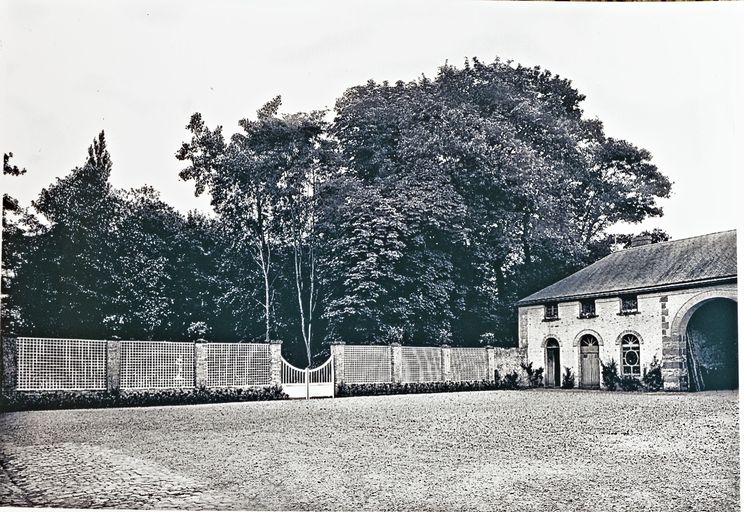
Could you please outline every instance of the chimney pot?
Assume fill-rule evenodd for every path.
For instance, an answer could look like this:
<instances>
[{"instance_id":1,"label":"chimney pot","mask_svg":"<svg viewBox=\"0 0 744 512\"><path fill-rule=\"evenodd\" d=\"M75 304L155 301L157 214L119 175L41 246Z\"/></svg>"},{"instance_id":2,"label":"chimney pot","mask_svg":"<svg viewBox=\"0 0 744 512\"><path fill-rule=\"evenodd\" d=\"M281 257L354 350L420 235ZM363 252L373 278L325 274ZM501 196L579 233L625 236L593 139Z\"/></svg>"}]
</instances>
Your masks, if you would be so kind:
<instances>
[{"instance_id":1,"label":"chimney pot","mask_svg":"<svg viewBox=\"0 0 744 512\"><path fill-rule=\"evenodd\" d=\"M637 247L651 244L652 242L652 237L649 235L638 235L631 240L631 247Z\"/></svg>"}]
</instances>

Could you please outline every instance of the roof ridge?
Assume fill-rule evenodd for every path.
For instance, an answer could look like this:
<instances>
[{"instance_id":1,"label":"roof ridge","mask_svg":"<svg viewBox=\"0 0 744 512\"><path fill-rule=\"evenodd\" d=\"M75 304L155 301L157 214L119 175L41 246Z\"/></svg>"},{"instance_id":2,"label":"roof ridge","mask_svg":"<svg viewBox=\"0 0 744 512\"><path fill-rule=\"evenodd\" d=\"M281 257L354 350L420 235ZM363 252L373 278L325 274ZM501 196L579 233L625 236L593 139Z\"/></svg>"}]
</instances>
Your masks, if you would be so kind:
<instances>
[{"instance_id":1,"label":"roof ridge","mask_svg":"<svg viewBox=\"0 0 744 512\"><path fill-rule=\"evenodd\" d=\"M689 240L697 238L701 238L725 233L736 233L737 230L735 229L724 230L698 235L689 236L684 238L667 240L658 242L654 242L638 246L632 247L627 247L615 252L610 254L615 254L626 251L632 249L637 249L652 246L656 246Z\"/></svg>"},{"instance_id":2,"label":"roof ridge","mask_svg":"<svg viewBox=\"0 0 744 512\"><path fill-rule=\"evenodd\" d=\"M679 239L633 247L613 252L565 277L521 299L519 303L548 300L568 296L603 293L609 290L626 289L642 289L675 286L700 280L705 281L731 276L735 279L737 275L736 252L736 228Z\"/></svg>"}]
</instances>

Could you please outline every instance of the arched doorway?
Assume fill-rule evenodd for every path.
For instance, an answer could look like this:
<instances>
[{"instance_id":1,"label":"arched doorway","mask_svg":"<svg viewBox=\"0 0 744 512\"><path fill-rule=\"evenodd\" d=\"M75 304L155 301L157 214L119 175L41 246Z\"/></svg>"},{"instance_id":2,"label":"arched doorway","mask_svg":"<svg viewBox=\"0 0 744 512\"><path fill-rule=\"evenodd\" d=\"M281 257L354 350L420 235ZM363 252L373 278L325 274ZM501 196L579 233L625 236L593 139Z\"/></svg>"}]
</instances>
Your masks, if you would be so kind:
<instances>
[{"instance_id":1,"label":"arched doorway","mask_svg":"<svg viewBox=\"0 0 744 512\"><path fill-rule=\"evenodd\" d=\"M599 388L600 382L600 376L599 343L596 337L591 334L584 334L581 338L579 343L580 369L580 387L595 389Z\"/></svg>"},{"instance_id":2,"label":"arched doorway","mask_svg":"<svg viewBox=\"0 0 744 512\"><path fill-rule=\"evenodd\" d=\"M684 335L687 364L689 390L694 391L717 389L738 389L738 336L737 305L735 301L724 298L714 298L705 301L694 310L688 321Z\"/></svg>"},{"instance_id":3,"label":"arched doorway","mask_svg":"<svg viewBox=\"0 0 744 512\"><path fill-rule=\"evenodd\" d=\"M548 338L545 343L546 359L546 370L545 387L559 387L560 385L561 368L560 357L560 346L558 341L553 338Z\"/></svg>"}]
</instances>

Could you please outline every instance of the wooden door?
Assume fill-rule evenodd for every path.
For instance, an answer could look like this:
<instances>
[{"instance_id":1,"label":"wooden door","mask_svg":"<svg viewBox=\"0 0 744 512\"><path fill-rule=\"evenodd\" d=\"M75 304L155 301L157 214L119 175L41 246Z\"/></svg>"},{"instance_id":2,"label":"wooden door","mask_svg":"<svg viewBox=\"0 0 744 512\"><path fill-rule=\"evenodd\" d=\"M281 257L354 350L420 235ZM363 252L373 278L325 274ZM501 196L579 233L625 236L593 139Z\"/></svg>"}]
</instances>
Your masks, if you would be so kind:
<instances>
[{"instance_id":1,"label":"wooden door","mask_svg":"<svg viewBox=\"0 0 744 512\"><path fill-rule=\"evenodd\" d=\"M586 344L582 338L582 343L580 347L581 371L581 388L599 388L600 382L600 371L599 348L595 338L592 337L592 340L587 340Z\"/></svg>"},{"instance_id":2,"label":"wooden door","mask_svg":"<svg viewBox=\"0 0 744 512\"><path fill-rule=\"evenodd\" d=\"M560 387L560 349L556 341L554 345L551 339L546 348L546 376L545 385L549 387Z\"/></svg>"}]
</instances>

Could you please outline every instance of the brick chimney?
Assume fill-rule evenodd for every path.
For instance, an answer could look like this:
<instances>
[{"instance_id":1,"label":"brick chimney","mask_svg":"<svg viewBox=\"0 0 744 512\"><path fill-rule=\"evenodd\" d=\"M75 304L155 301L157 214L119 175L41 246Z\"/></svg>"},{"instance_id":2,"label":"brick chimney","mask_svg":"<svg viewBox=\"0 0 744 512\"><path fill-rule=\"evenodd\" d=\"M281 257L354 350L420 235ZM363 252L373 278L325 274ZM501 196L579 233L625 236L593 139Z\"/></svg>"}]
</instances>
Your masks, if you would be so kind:
<instances>
[{"instance_id":1,"label":"brick chimney","mask_svg":"<svg viewBox=\"0 0 744 512\"><path fill-rule=\"evenodd\" d=\"M643 234L644 235L639 235L633 238L632 238L630 247L637 247L652 244L652 239L651 235Z\"/></svg>"}]
</instances>

